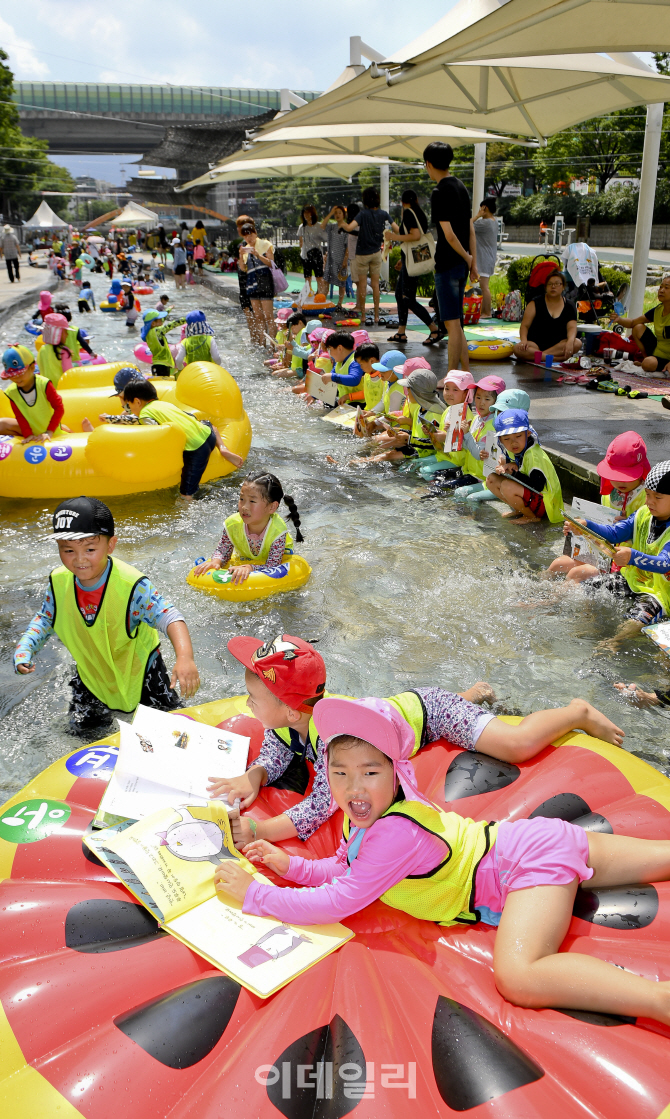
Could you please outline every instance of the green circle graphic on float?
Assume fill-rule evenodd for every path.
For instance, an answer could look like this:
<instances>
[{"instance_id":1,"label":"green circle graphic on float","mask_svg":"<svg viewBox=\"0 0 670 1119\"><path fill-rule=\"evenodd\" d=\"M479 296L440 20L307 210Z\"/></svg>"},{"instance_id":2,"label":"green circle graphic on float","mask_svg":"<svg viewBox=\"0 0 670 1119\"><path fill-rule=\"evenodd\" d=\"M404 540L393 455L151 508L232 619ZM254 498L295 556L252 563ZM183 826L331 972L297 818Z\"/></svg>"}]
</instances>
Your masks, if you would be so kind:
<instances>
[{"instance_id":1,"label":"green circle graphic on float","mask_svg":"<svg viewBox=\"0 0 670 1119\"><path fill-rule=\"evenodd\" d=\"M52 832L66 823L71 813L71 808L67 803L46 798L27 800L11 806L0 817L0 838L15 844L34 842L47 838Z\"/></svg>"}]
</instances>

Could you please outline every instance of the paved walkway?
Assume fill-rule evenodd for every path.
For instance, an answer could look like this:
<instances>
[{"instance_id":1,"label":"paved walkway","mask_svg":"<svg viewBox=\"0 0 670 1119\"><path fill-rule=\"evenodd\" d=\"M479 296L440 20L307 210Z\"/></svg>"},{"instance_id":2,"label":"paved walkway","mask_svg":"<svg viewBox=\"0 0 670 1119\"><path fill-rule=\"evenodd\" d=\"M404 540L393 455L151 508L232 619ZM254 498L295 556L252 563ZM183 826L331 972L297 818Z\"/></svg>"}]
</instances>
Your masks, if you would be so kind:
<instances>
[{"instance_id":1,"label":"paved walkway","mask_svg":"<svg viewBox=\"0 0 670 1119\"><path fill-rule=\"evenodd\" d=\"M544 253L551 253L555 251L560 259L563 249L553 250L551 246L521 243L508 241L502 243L500 249L501 253L509 253L516 256L533 256ZM616 262L632 264L633 260L633 249L607 246L600 247L591 245L598 257L599 261L609 263ZM650 250L649 257L649 265L670 266L670 249L666 250Z\"/></svg>"},{"instance_id":2,"label":"paved walkway","mask_svg":"<svg viewBox=\"0 0 670 1119\"><path fill-rule=\"evenodd\" d=\"M58 285L58 280L51 271L45 268L30 267L27 262L26 252L19 261L20 281L10 282L4 260L0 261L0 323L5 320L17 310L23 307L37 306L40 290L55 290Z\"/></svg>"}]
</instances>

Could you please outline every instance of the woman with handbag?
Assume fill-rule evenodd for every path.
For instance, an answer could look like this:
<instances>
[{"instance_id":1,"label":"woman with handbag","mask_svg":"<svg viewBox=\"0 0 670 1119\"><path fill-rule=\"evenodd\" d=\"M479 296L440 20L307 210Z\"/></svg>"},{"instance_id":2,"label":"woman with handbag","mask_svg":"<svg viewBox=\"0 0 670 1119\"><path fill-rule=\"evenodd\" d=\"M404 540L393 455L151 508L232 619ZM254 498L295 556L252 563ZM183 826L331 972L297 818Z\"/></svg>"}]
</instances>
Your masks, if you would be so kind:
<instances>
[{"instance_id":1,"label":"woman with handbag","mask_svg":"<svg viewBox=\"0 0 670 1119\"><path fill-rule=\"evenodd\" d=\"M274 250L272 243L268 240L259 238L254 226L250 223L245 223L240 230L244 240L240 247L240 261L246 268L246 293L251 303L251 308L260 336L258 342L262 345L264 332L273 337L277 331L274 323L273 304L275 288L272 270Z\"/></svg>"},{"instance_id":2,"label":"woman with handbag","mask_svg":"<svg viewBox=\"0 0 670 1119\"><path fill-rule=\"evenodd\" d=\"M344 300L347 275L348 255L348 234L345 227L346 221L346 212L344 207L336 204L320 224L327 236L327 252L325 265L324 278L327 291L329 285L338 285L338 308L341 308Z\"/></svg>"},{"instance_id":3,"label":"woman with handbag","mask_svg":"<svg viewBox=\"0 0 670 1119\"><path fill-rule=\"evenodd\" d=\"M396 266L399 273L395 290L398 312L398 331L387 340L399 344L407 342L406 329L408 315L411 310L431 331L424 344L430 345L444 337L444 333L433 321L428 309L417 301L417 283L419 276L434 269L434 240L428 232L428 220L420 206L415 191L408 189L402 193L402 219L399 227L394 221L391 229L385 232L385 241L400 242L402 249L401 259Z\"/></svg>"}]
</instances>

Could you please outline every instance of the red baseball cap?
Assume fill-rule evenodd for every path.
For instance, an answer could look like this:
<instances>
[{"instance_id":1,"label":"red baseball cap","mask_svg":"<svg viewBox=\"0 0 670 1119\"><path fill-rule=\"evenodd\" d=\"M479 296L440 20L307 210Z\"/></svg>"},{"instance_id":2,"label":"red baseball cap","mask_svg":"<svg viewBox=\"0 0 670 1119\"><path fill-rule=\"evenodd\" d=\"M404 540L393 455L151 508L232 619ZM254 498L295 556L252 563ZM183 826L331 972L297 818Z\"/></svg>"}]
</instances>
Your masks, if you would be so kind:
<instances>
[{"instance_id":1,"label":"red baseball cap","mask_svg":"<svg viewBox=\"0 0 670 1119\"><path fill-rule=\"evenodd\" d=\"M227 645L229 652L243 665L258 676L261 681L276 698L292 708L306 712L312 712L315 702L323 697L326 679L326 668L323 658L311 644L294 636L283 634L265 643L258 638L243 636L231 639Z\"/></svg>"},{"instance_id":2,"label":"red baseball cap","mask_svg":"<svg viewBox=\"0 0 670 1119\"><path fill-rule=\"evenodd\" d=\"M614 483L618 481L625 482L631 482L645 478L651 468L648 459L646 446L640 435L633 431L627 431L616 437L609 445L604 459L597 464L597 471L601 477Z\"/></svg>"}]
</instances>

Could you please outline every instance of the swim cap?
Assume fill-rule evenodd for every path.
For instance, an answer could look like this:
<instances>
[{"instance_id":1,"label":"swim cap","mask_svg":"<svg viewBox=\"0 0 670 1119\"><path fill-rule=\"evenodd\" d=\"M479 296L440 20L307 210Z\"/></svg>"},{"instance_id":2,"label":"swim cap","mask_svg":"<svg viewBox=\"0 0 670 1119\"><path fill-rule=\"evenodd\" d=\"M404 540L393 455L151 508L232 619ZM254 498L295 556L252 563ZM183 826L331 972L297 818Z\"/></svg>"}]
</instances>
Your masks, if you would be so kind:
<instances>
[{"instance_id":1,"label":"swim cap","mask_svg":"<svg viewBox=\"0 0 670 1119\"><path fill-rule=\"evenodd\" d=\"M23 373L27 367L31 365L35 362L35 358L31 351L25 346L21 345L16 345L5 350L2 356L2 363L4 367L4 371L0 375L2 379L11 379L15 376Z\"/></svg>"}]
</instances>

